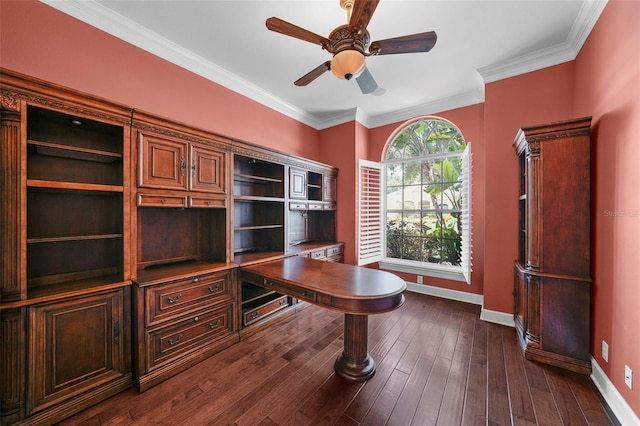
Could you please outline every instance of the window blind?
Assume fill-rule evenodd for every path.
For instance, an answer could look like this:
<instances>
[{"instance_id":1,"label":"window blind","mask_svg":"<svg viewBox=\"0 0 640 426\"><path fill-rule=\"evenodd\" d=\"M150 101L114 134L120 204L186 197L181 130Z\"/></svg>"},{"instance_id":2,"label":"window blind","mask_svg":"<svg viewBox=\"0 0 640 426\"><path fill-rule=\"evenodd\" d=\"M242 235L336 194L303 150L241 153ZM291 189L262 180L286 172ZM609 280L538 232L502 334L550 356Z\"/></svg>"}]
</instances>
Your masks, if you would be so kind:
<instances>
[{"instance_id":1,"label":"window blind","mask_svg":"<svg viewBox=\"0 0 640 426\"><path fill-rule=\"evenodd\" d=\"M358 214L357 259L358 265L363 265L372 263L382 259L383 251L382 241L383 231L382 222L383 224L381 199L382 189L382 181L381 164L365 160L359 160L358 167Z\"/></svg>"}]
</instances>

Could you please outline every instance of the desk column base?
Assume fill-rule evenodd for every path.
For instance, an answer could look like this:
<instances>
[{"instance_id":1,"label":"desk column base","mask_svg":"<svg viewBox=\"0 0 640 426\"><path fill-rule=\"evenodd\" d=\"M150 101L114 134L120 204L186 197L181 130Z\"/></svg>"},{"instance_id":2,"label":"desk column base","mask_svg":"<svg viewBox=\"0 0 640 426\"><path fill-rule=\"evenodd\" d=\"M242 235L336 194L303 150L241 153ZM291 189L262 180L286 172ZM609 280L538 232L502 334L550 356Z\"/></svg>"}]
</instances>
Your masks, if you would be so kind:
<instances>
[{"instance_id":1,"label":"desk column base","mask_svg":"<svg viewBox=\"0 0 640 426\"><path fill-rule=\"evenodd\" d=\"M368 315L361 315L345 314L344 325L344 349L342 355L338 357L334 365L334 371L346 380L352 382L361 382L370 379L375 373L375 361L367 354L368 336Z\"/></svg>"}]
</instances>

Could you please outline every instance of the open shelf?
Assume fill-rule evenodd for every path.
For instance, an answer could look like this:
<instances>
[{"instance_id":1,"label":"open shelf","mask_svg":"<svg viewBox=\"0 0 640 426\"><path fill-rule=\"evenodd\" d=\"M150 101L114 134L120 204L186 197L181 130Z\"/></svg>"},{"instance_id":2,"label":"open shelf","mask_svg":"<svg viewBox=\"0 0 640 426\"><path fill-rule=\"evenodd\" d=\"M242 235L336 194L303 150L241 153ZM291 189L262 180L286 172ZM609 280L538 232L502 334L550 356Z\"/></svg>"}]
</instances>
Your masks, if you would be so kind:
<instances>
[{"instance_id":1,"label":"open shelf","mask_svg":"<svg viewBox=\"0 0 640 426\"><path fill-rule=\"evenodd\" d=\"M27 182L27 187L42 188L60 189L93 191L100 192L116 192L123 193L123 186L106 185L71 182L66 182L43 180L28 179Z\"/></svg>"},{"instance_id":2,"label":"open shelf","mask_svg":"<svg viewBox=\"0 0 640 426\"><path fill-rule=\"evenodd\" d=\"M32 140L28 140L26 145L35 147L35 152L40 155L73 159L103 163L109 163L122 158L122 153L117 153L73 146Z\"/></svg>"},{"instance_id":3,"label":"open shelf","mask_svg":"<svg viewBox=\"0 0 640 426\"><path fill-rule=\"evenodd\" d=\"M283 180L280 178L273 178L269 177L252 175L242 174L234 174L234 181L241 182L247 182L260 184L264 184L283 183Z\"/></svg>"},{"instance_id":4,"label":"open shelf","mask_svg":"<svg viewBox=\"0 0 640 426\"><path fill-rule=\"evenodd\" d=\"M71 241L92 240L107 239L122 238L124 234L105 234L103 235L77 235L61 237L55 237L35 238L27 239L27 244L56 242Z\"/></svg>"},{"instance_id":5,"label":"open shelf","mask_svg":"<svg viewBox=\"0 0 640 426\"><path fill-rule=\"evenodd\" d=\"M233 194L237 197L263 197L284 199L285 193L284 165L273 163L239 155L234 156L234 187Z\"/></svg>"},{"instance_id":6,"label":"open shelf","mask_svg":"<svg viewBox=\"0 0 640 426\"><path fill-rule=\"evenodd\" d=\"M222 209L178 209L145 207L138 209L138 269L143 269L150 266L175 264L188 261L226 262L226 211Z\"/></svg>"},{"instance_id":7,"label":"open shelf","mask_svg":"<svg viewBox=\"0 0 640 426\"><path fill-rule=\"evenodd\" d=\"M242 306L251 304L257 300L263 299L266 296L274 294L274 291L259 287L249 283L243 283L241 288L242 294Z\"/></svg>"}]
</instances>

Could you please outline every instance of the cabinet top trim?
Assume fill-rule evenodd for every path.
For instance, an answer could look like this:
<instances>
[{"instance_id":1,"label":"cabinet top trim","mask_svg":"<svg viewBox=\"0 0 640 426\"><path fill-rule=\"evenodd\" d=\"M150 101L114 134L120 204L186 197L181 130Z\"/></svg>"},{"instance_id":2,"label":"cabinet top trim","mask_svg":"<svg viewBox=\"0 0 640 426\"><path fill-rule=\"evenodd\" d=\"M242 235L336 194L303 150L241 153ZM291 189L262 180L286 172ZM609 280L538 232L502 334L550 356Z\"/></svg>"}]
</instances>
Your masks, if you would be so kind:
<instances>
[{"instance_id":1,"label":"cabinet top trim","mask_svg":"<svg viewBox=\"0 0 640 426\"><path fill-rule=\"evenodd\" d=\"M131 109L126 106L105 100L92 95L70 89L51 83L4 69L0 67L0 91L2 98L2 108L19 112L20 107L18 103L22 101L35 105L71 114L113 123L123 126L130 126L130 115Z\"/></svg>"},{"instance_id":2,"label":"cabinet top trim","mask_svg":"<svg viewBox=\"0 0 640 426\"><path fill-rule=\"evenodd\" d=\"M514 140L513 145L518 155L522 154L526 149L528 145L545 141L570 137L583 136L587 136L590 134L591 116L581 118L557 122L548 123L540 125L524 127L519 129Z\"/></svg>"}]
</instances>

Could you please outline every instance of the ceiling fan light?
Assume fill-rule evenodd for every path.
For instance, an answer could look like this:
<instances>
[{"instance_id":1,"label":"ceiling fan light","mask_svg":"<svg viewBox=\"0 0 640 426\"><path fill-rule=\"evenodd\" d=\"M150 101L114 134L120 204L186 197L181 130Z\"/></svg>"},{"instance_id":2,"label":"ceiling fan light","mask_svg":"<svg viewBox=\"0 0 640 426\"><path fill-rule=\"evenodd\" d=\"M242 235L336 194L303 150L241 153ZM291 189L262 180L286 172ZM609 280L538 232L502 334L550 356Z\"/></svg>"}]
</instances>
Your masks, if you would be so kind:
<instances>
[{"instance_id":1,"label":"ceiling fan light","mask_svg":"<svg viewBox=\"0 0 640 426\"><path fill-rule=\"evenodd\" d=\"M365 57L360 51L352 49L345 49L335 54L332 59L330 68L332 73L339 78L349 80L364 70L365 66Z\"/></svg>"}]
</instances>

